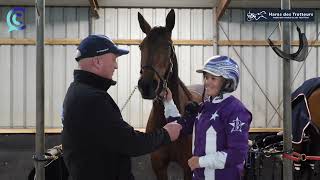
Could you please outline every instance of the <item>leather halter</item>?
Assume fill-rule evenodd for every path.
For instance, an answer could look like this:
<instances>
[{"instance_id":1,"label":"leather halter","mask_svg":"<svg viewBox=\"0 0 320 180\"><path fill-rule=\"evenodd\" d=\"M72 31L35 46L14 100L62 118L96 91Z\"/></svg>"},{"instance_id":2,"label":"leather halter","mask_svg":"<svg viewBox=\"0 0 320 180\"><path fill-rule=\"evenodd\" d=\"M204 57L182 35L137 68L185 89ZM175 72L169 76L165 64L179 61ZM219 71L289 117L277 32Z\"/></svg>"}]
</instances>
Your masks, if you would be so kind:
<instances>
[{"instance_id":1,"label":"leather halter","mask_svg":"<svg viewBox=\"0 0 320 180\"><path fill-rule=\"evenodd\" d=\"M167 68L165 73L164 76L161 76L157 70L152 66L153 61L153 57L151 57L151 65L145 65L140 68L143 70L148 70L152 71L157 75L160 80L160 86L162 83L162 87L161 89L159 88L156 95L156 99L161 99L160 94L160 93L168 87L168 81L171 74L173 70L173 66L172 59L175 54L175 51L173 46L171 42L170 44L170 49L171 51L169 59L169 67Z\"/></svg>"}]
</instances>

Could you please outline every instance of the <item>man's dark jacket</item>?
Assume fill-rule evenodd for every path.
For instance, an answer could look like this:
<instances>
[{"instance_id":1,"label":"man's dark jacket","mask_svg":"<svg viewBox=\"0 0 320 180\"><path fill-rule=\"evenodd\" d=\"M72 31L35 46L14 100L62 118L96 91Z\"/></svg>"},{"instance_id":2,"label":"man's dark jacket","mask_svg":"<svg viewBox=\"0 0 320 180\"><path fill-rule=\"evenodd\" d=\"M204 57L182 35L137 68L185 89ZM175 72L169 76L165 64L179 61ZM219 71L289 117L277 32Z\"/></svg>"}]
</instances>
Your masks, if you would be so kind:
<instances>
[{"instance_id":1,"label":"man's dark jacket","mask_svg":"<svg viewBox=\"0 0 320 180\"><path fill-rule=\"evenodd\" d=\"M119 108L107 92L108 88L116 82L106 79L89 72L80 70L75 70L74 75L74 82L71 83L66 95L63 106L63 123L62 140L65 162L73 180L133 180L134 178L131 172L131 156L139 156L153 151L162 145L170 144L170 138L166 130L162 128L152 133L143 133L136 131L128 124L123 120Z\"/></svg>"}]
</instances>

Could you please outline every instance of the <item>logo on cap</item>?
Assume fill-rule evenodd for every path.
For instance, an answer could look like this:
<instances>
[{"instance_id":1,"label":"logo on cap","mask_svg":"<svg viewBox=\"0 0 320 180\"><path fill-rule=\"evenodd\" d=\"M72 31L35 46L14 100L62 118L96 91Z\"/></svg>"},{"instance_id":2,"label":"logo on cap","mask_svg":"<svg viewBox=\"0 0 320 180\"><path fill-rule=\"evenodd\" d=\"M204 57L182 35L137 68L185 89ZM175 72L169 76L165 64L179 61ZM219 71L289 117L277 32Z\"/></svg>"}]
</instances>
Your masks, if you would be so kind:
<instances>
[{"instance_id":1,"label":"logo on cap","mask_svg":"<svg viewBox=\"0 0 320 180\"><path fill-rule=\"evenodd\" d=\"M109 48L105 48L107 49L104 49L96 51L98 53L100 53L105 52L109 50Z\"/></svg>"}]
</instances>

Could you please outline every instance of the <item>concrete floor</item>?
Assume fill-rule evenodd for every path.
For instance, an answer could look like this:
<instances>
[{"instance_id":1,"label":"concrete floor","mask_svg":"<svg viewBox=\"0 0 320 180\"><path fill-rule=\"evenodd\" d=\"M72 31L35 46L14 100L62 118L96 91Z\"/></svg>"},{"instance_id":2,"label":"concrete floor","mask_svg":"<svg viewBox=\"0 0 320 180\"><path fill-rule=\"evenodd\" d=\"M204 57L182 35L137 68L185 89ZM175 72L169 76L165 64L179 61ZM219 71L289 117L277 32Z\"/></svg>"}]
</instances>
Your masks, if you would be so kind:
<instances>
[{"instance_id":1,"label":"concrete floor","mask_svg":"<svg viewBox=\"0 0 320 180\"><path fill-rule=\"evenodd\" d=\"M136 179L137 180L156 180L156 178L154 174L151 166L150 155L145 155L143 156L132 158L132 171ZM170 163L168 170L169 180L183 180L183 174L182 169L178 164L174 163Z\"/></svg>"},{"instance_id":2,"label":"concrete floor","mask_svg":"<svg viewBox=\"0 0 320 180\"><path fill-rule=\"evenodd\" d=\"M21 134L17 135L0 135L0 180L26 180L28 175L33 168L32 156L34 153L34 135L26 134ZM156 180L155 176L152 170L150 159L150 155L146 155L138 157L132 158L132 171L136 179L137 180ZM256 178L251 177L247 177L246 180L281 180L281 168L274 165L273 161L270 157L263 162L263 168L261 171L261 176ZM168 169L169 180L183 180L183 175L182 170L176 163L171 163ZM56 145L60 144L60 135L46 135L46 147L52 147ZM314 179L318 180L320 176Z\"/></svg>"},{"instance_id":3,"label":"concrete floor","mask_svg":"<svg viewBox=\"0 0 320 180\"><path fill-rule=\"evenodd\" d=\"M25 134L25 135L20 134L18 135L0 135L0 180L26 180L29 174L33 168L33 163L32 156L34 153L34 135ZM150 155L143 155L145 156L136 157L132 158L132 171L137 180L156 180L155 176L152 170L150 159ZM182 170L176 163L171 163L168 170L169 176L169 180L182 180L183 178ZM60 139L59 135L46 135L46 147L52 147L56 145L60 144Z\"/></svg>"}]
</instances>

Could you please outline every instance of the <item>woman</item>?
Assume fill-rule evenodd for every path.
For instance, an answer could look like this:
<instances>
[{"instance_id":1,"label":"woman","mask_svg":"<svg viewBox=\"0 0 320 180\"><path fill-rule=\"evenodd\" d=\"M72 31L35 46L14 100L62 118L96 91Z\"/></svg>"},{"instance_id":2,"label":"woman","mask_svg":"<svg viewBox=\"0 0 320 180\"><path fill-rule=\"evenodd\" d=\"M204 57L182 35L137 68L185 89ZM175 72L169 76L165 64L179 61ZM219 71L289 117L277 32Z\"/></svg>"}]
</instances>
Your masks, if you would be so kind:
<instances>
[{"instance_id":1,"label":"woman","mask_svg":"<svg viewBox=\"0 0 320 180\"><path fill-rule=\"evenodd\" d=\"M183 126L182 133L193 133L193 145L192 149L193 155L188 161L189 166L193 172L193 180L213 179L218 180L237 180L241 179L245 159L247 155L249 130L252 118L251 114L241 102L235 97L230 94L237 89L239 81L239 68L236 62L227 56L213 56L208 61L203 68L196 71L203 74L203 78L205 90L203 101L198 109L192 112L193 107L189 105L189 111L186 107L187 116L181 117L172 99L171 91L167 88L167 93L164 98L165 116L169 122L177 120Z\"/></svg>"}]
</instances>

